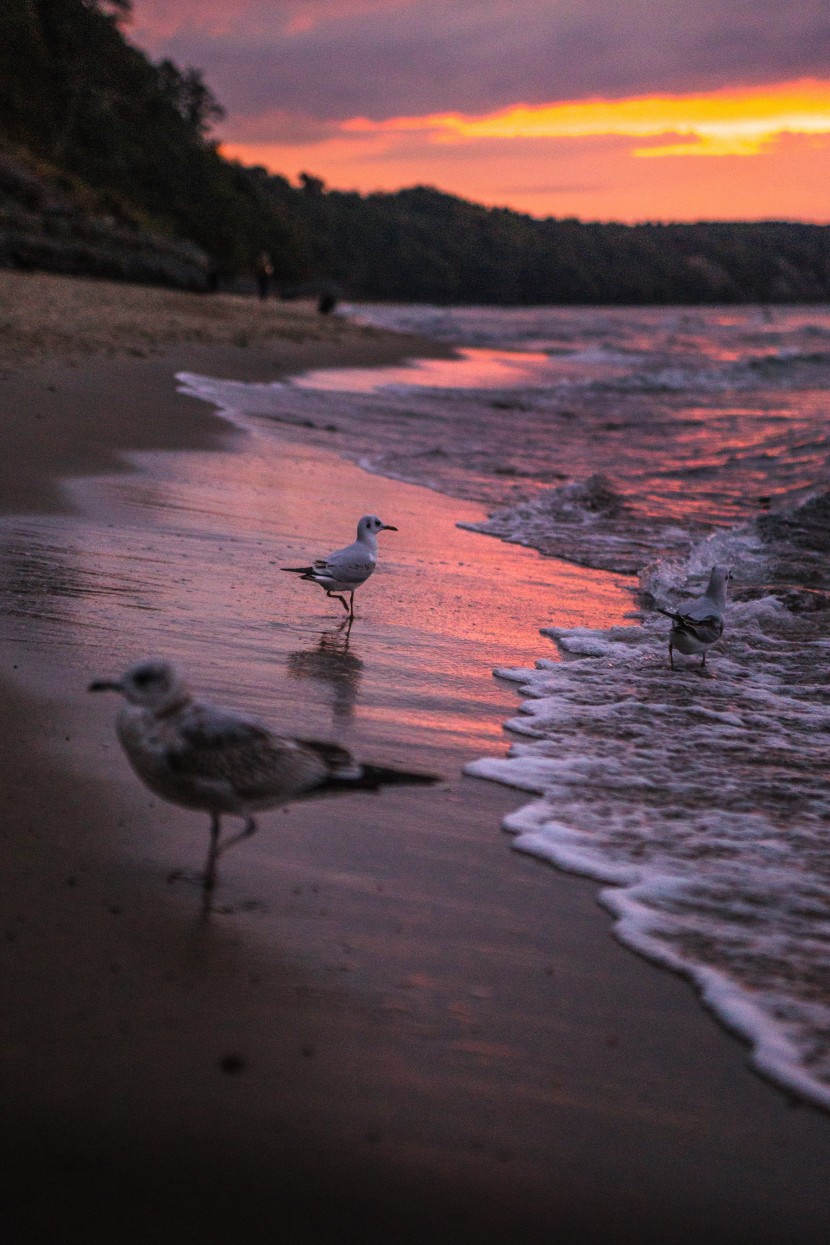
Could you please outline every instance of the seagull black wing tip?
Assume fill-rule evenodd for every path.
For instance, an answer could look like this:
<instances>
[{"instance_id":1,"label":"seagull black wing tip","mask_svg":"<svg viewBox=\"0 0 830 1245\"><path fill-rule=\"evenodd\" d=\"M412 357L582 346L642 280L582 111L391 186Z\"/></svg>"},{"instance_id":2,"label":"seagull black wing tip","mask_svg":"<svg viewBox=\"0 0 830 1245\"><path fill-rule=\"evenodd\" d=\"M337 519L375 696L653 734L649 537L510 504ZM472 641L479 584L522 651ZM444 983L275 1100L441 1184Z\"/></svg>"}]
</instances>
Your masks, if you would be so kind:
<instances>
[{"instance_id":1,"label":"seagull black wing tip","mask_svg":"<svg viewBox=\"0 0 830 1245\"><path fill-rule=\"evenodd\" d=\"M417 786L433 785L441 780L440 776L426 773L406 771L371 765L362 765L359 773L352 776L339 776L333 773L317 791L331 793L338 791L376 791L388 786L419 785Z\"/></svg>"}]
</instances>

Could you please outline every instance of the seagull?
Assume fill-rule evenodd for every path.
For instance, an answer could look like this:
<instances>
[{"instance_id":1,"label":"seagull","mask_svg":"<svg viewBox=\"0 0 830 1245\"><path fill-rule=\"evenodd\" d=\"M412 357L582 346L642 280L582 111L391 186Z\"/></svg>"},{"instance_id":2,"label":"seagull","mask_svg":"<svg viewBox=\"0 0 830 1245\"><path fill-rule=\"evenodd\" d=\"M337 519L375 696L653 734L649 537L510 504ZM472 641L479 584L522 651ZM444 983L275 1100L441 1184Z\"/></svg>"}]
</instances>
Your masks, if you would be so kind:
<instances>
[{"instance_id":1,"label":"seagull","mask_svg":"<svg viewBox=\"0 0 830 1245\"><path fill-rule=\"evenodd\" d=\"M326 592L327 596L337 598L348 612L350 619L354 617L354 593L356 588L366 581L375 569L378 554L377 533L383 530L398 531L396 527L384 523L375 515L365 515L359 520L356 540L350 545L332 553L326 558L316 560L312 565L301 567L280 568L285 571L300 574L303 579L319 584ZM349 603L345 598L341 593L349 593Z\"/></svg>"},{"instance_id":2,"label":"seagull","mask_svg":"<svg viewBox=\"0 0 830 1245\"><path fill-rule=\"evenodd\" d=\"M707 648L723 635L727 585L732 572L724 566L717 565L712 568L706 592L690 604L685 610L676 612L656 606L657 611L672 619L672 627L669 640L670 665L674 669L673 652L674 648L685 655L702 654L701 666L705 666Z\"/></svg>"},{"instance_id":3,"label":"seagull","mask_svg":"<svg viewBox=\"0 0 830 1245\"><path fill-rule=\"evenodd\" d=\"M252 813L300 799L354 791L374 791L385 785L435 783L437 776L358 763L346 749L334 743L280 736L255 717L238 714L193 696L174 665L165 659L151 658L134 665L119 679L95 680L87 687L90 692L116 691L126 699L117 716L117 736L133 769L149 789L169 802L210 813L210 844L202 882L206 905L216 882L217 858L236 842L255 833L257 826ZM243 829L220 841L220 820L223 813L243 818Z\"/></svg>"}]
</instances>

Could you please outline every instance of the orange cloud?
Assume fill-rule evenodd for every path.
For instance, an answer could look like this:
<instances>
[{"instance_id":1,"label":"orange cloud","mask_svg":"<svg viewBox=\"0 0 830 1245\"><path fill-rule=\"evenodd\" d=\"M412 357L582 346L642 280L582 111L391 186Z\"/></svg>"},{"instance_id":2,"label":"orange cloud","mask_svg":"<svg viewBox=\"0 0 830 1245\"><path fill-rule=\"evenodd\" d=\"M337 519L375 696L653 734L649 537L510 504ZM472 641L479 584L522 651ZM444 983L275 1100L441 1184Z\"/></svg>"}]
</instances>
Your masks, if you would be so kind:
<instances>
[{"instance_id":1,"label":"orange cloud","mask_svg":"<svg viewBox=\"0 0 830 1245\"><path fill-rule=\"evenodd\" d=\"M461 143L484 139L581 139L611 136L655 140L672 134L686 141L633 148L638 157L755 155L784 135L830 135L830 81L805 80L762 88L728 89L697 95L656 95L617 100L598 99L531 106L519 105L481 116L446 113L394 118L380 122L356 117L341 123L341 132L355 134L421 133L435 142Z\"/></svg>"}]
</instances>

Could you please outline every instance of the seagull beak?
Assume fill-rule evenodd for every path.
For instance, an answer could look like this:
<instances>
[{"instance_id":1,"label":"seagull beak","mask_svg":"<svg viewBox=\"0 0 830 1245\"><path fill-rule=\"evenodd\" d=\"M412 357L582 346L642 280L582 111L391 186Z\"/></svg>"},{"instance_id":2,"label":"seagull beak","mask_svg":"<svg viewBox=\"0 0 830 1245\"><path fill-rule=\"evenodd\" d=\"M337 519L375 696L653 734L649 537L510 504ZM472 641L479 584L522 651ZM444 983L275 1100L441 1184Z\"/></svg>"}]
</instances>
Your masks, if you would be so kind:
<instances>
[{"instance_id":1,"label":"seagull beak","mask_svg":"<svg viewBox=\"0 0 830 1245\"><path fill-rule=\"evenodd\" d=\"M380 530L385 530L398 531L397 527L393 526L394 525L383 524Z\"/></svg>"},{"instance_id":2,"label":"seagull beak","mask_svg":"<svg viewBox=\"0 0 830 1245\"><path fill-rule=\"evenodd\" d=\"M110 680L96 680L89 684L87 690L90 692L113 691L122 692L123 688L121 682Z\"/></svg>"}]
</instances>

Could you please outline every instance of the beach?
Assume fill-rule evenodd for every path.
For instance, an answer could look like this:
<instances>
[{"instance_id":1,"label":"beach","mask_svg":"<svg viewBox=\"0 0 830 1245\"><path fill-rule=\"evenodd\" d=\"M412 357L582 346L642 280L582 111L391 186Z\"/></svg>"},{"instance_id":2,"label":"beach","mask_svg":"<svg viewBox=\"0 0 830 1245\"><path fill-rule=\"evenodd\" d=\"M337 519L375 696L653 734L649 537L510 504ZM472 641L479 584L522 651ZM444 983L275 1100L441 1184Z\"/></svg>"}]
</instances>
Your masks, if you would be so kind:
<instances>
[{"instance_id":1,"label":"beach","mask_svg":"<svg viewBox=\"0 0 830 1245\"><path fill-rule=\"evenodd\" d=\"M520 801L514 791L461 775L464 764L507 747L500 724L514 712L516 689L491 676L495 664L533 665L541 615L562 626L622 624L631 608L625 577L585 570L456 526L482 519L481 506L362 471L326 446L326 428L286 425L275 450L177 389L182 372L265 382L314 367L379 365L449 350L427 341L321 317L311 308L0 273L9 324L0 357L0 502L5 518L2 696L5 848L2 1048L6 1205L17 1231L41 1239L223 1241L234 1235L262 1241L817 1242L826 1237L830 1119L754 1074L745 1047L706 1012L687 982L620 947L592 883L513 852L499 825ZM89 680L155 651L177 658L201 690L259 713L287 731L341 741L365 758L440 774L438 785L301 805L261 815L261 833L223 858L216 913L201 923L197 890L166 879L177 868L198 868L206 845L206 818L158 802L138 784L114 742L114 703L85 695ZM352 540L355 518L372 510L400 531L383 534L380 570L357 596L358 618L344 639L340 606L277 569Z\"/></svg>"}]
</instances>

